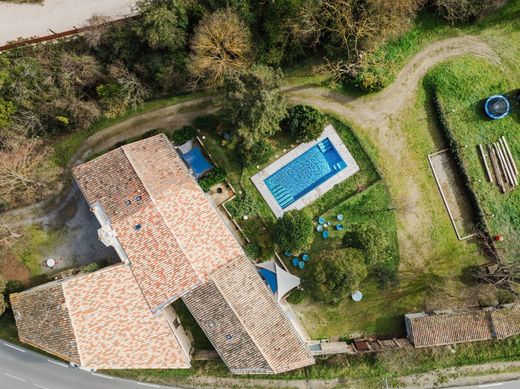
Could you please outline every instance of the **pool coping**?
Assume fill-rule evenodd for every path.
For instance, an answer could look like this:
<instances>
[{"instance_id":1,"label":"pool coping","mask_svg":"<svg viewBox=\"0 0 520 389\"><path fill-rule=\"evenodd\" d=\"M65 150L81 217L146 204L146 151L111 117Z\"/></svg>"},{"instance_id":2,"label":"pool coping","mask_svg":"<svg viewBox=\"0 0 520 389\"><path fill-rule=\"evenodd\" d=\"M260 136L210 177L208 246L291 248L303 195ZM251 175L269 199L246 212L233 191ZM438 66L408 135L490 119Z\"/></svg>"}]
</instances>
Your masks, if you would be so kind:
<instances>
[{"instance_id":1,"label":"pool coping","mask_svg":"<svg viewBox=\"0 0 520 389\"><path fill-rule=\"evenodd\" d=\"M317 139L310 142L302 143L286 153L256 174L251 177L251 180L269 206L275 216L279 218L286 212L295 209L302 209L313 202L336 185L359 171L359 167L344 143L335 130L332 125L328 125ZM329 138L334 147L342 159L347 163L347 167L338 172L314 189L297 200L286 208L282 209L265 183L264 180L293 160L301 155L326 138Z\"/></svg>"}]
</instances>

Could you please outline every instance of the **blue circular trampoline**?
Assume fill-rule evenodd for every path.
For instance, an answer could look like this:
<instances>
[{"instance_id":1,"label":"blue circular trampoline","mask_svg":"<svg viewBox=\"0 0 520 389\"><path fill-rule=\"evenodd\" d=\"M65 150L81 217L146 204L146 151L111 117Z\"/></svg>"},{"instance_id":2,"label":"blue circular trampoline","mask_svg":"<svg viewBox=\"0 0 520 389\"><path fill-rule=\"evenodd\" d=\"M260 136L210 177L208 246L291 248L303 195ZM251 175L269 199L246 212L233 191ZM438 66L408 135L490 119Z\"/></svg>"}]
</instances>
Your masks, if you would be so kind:
<instances>
[{"instance_id":1,"label":"blue circular trampoline","mask_svg":"<svg viewBox=\"0 0 520 389\"><path fill-rule=\"evenodd\" d=\"M488 98L485 103L485 111L488 116L493 120L500 119L508 115L510 110L510 104L508 100L505 96L501 95L495 95Z\"/></svg>"}]
</instances>

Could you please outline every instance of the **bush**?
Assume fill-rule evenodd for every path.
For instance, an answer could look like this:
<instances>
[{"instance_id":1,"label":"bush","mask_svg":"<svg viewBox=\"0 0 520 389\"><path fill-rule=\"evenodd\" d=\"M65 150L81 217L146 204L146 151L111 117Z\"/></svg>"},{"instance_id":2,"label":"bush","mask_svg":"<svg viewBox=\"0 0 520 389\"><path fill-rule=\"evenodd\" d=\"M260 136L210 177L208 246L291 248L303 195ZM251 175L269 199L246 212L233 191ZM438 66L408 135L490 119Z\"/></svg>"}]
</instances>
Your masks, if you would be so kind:
<instances>
[{"instance_id":1,"label":"bush","mask_svg":"<svg viewBox=\"0 0 520 389\"><path fill-rule=\"evenodd\" d=\"M5 291L7 284L4 279L0 277L0 316L4 313L8 306L4 296Z\"/></svg>"},{"instance_id":2,"label":"bush","mask_svg":"<svg viewBox=\"0 0 520 389\"><path fill-rule=\"evenodd\" d=\"M226 174L224 170L218 167L210 171L201 178L198 182L201 187L205 192L209 192L212 186L218 183L223 182L226 178Z\"/></svg>"},{"instance_id":3,"label":"bush","mask_svg":"<svg viewBox=\"0 0 520 389\"><path fill-rule=\"evenodd\" d=\"M359 285L367 276L367 270L364 260L363 254L360 250L352 248L334 249L321 252L310 262L304 280L306 287L315 299L330 304L338 304L345 297L357 289Z\"/></svg>"},{"instance_id":4,"label":"bush","mask_svg":"<svg viewBox=\"0 0 520 389\"><path fill-rule=\"evenodd\" d=\"M248 258L253 259L251 260L256 260L260 258L262 249L261 248L258 244L254 243L250 243L245 246L244 250Z\"/></svg>"},{"instance_id":5,"label":"bush","mask_svg":"<svg viewBox=\"0 0 520 389\"><path fill-rule=\"evenodd\" d=\"M344 246L363 250L365 256L367 265L372 266L384 262L387 257L387 248L386 243L389 240L384 236L386 232L382 229L369 224L355 224L345 234L343 238Z\"/></svg>"},{"instance_id":6,"label":"bush","mask_svg":"<svg viewBox=\"0 0 520 389\"><path fill-rule=\"evenodd\" d=\"M294 210L285 213L277 222L274 227L273 232L274 233L273 240L284 250L289 250L292 252L300 252L310 247L313 235L313 226L311 217L305 210Z\"/></svg>"},{"instance_id":7,"label":"bush","mask_svg":"<svg viewBox=\"0 0 520 389\"><path fill-rule=\"evenodd\" d=\"M267 163L273 155L274 151L271 145L268 141L264 140L260 140L260 141L252 145L252 147L248 149L242 147L241 150L242 157L245 165L249 166L254 165L261 165Z\"/></svg>"},{"instance_id":8,"label":"bush","mask_svg":"<svg viewBox=\"0 0 520 389\"><path fill-rule=\"evenodd\" d=\"M171 137L172 142L177 145L181 145L197 136L197 132L195 128L192 126L188 125L180 128L174 131Z\"/></svg>"},{"instance_id":9,"label":"bush","mask_svg":"<svg viewBox=\"0 0 520 389\"><path fill-rule=\"evenodd\" d=\"M4 292L3 292L6 297L13 293L17 293L21 292L26 289L25 288L22 282L18 280L8 280L6 284Z\"/></svg>"},{"instance_id":10,"label":"bush","mask_svg":"<svg viewBox=\"0 0 520 389\"><path fill-rule=\"evenodd\" d=\"M303 302L305 298L305 293L304 291L300 289L296 289L291 292L287 298L287 301L291 304L295 305L303 303Z\"/></svg>"},{"instance_id":11,"label":"bush","mask_svg":"<svg viewBox=\"0 0 520 389\"><path fill-rule=\"evenodd\" d=\"M499 289L497 292L497 296L499 304L509 304L515 302L515 297L511 291L503 289Z\"/></svg>"},{"instance_id":12,"label":"bush","mask_svg":"<svg viewBox=\"0 0 520 389\"><path fill-rule=\"evenodd\" d=\"M103 266L98 262L92 262L82 267L81 270L84 273L92 273L98 270L100 270Z\"/></svg>"},{"instance_id":13,"label":"bush","mask_svg":"<svg viewBox=\"0 0 520 389\"><path fill-rule=\"evenodd\" d=\"M308 105L295 105L288 110L287 128L292 135L299 141L310 141L317 138L323 131L326 121L325 115L320 111Z\"/></svg>"},{"instance_id":14,"label":"bush","mask_svg":"<svg viewBox=\"0 0 520 389\"><path fill-rule=\"evenodd\" d=\"M379 289L385 289L389 287L394 287L398 285L397 269L392 264L386 263L381 263L375 265L372 271L378 283Z\"/></svg>"},{"instance_id":15,"label":"bush","mask_svg":"<svg viewBox=\"0 0 520 389\"><path fill-rule=\"evenodd\" d=\"M226 204L227 210L231 213L233 217L238 218L242 218L246 215L253 215L257 213L259 208L257 200L247 192L243 194L236 197L231 201Z\"/></svg>"}]
</instances>

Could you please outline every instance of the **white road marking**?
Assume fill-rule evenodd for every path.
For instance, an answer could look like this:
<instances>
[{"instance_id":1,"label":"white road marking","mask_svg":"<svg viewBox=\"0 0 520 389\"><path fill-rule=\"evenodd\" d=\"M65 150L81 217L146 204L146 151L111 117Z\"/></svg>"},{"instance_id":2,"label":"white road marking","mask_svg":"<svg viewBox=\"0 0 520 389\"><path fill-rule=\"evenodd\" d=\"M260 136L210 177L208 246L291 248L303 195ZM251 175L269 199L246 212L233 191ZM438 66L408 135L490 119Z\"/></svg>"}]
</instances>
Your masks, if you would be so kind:
<instances>
[{"instance_id":1,"label":"white road marking","mask_svg":"<svg viewBox=\"0 0 520 389\"><path fill-rule=\"evenodd\" d=\"M26 380L16 376L12 375L8 373L4 373L4 375L14 379L22 382L26 382Z\"/></svg>"},{"instance_id":2,"label":"white road marking","mask_svg":"<svg viewBox=\"0 0 520 389\"><path fill-rule=\"evenodd\" d=\"M500 382L501 383L496 383L486 384L478 386L478 388L485 388L490 387L501 386L504 384Z\"/></svg>"},{"instance_id":3,"label":"white road marking","mask_svg":"<svg viewBox=\"0 0 520 389\"><path fill-rule=\"evenodd\" d=\"M63 367L68 368L69 366L63 363L55 361L48 359L47 360L47 361L53 364Z\"/></svg>"},{"instance_id":4,"label":"white road marking","mask_svg":"<svg viewBox=\"0 0 520 389\"><path fill-rule=\"evenodd\" d=\"M25 353L27 351L23 349L7 343L4 343L4 346L8 347L15 350Z\"/></svg>"},{"instance_id":5,"label":"white road marking","mask_svg":"<svg viewBox=\"0 0 520 389\"><path fill-rule=\"evenodd\" d=\"M110 379L110 380L114 379L113 377L100 374L92 372L91 375L103 378Z\"/></svg>"},{"instance_id":6,"label":"white road marking","mask_svg":"<svg viewBox=\"0 0 520 389\"><path fill-rule=\"evenodd\" d=\"M34 384L35 387L42 389L49 389L48 387L37 384Z\"/></svg>"},{"instance_id":7,"label":"white road marking","mask_svg":"<svg viewBox=\"0 0 520 389\"><path fill-rule=\"evenodd\" d=\"M139 385L158 388L161 386L157 385L151 384L140 382L135 382Z\"/></svg>"}]
</instances>

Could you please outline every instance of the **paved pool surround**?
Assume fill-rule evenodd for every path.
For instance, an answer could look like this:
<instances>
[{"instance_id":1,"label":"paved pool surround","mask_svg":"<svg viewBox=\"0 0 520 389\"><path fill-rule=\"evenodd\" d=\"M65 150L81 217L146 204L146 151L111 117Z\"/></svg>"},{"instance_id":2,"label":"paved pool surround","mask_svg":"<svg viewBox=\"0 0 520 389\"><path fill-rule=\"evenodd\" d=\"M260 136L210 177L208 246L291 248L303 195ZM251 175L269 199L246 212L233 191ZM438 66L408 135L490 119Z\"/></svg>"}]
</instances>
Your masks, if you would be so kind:
<instances>
[{"instance_id":1,"label":"paved pool surround","mask_svg":"<svg viewBox=\"0 0 520 389\"><path fill-rule=\"evenodd\" d=\"M251 177L253 183L269 206L276 217L280 217L287 211L295 209L302 209L313 202L336 185L359 171L359 167L349 151L333 127L330 125L325 128L320 137L313 141L300 144L269 165L258 173ZM315 188L297 199L285 208L282 208L266 184L265 180L318 144L328 138L341 158L347 166L330 177Z\"/></svg>"}]
</instances>

